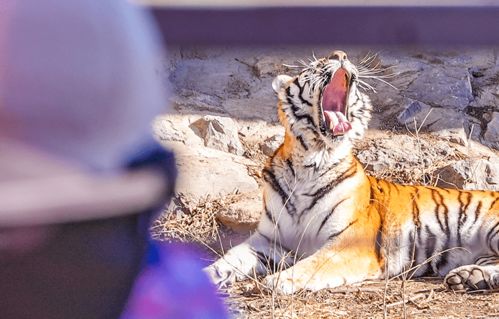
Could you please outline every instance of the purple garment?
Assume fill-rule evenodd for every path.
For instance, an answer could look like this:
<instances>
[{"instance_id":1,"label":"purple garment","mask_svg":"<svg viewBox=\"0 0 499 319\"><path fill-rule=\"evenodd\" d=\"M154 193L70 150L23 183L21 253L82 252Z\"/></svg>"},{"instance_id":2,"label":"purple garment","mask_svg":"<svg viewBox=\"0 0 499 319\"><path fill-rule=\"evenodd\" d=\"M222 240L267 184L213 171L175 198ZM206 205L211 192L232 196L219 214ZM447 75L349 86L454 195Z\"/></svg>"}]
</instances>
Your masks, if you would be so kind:
<instances>
[{"instance_id":1,"label":"purple garment","mask_svg":"<svg viewBox=\"0 0 499 319\"><path fill-rule=\"evenodd\" d=\"M217 296L215 287L208 279L202 270L202 265L199 259L199 255L189 246L180 244L167 244L151 243L148 252L147 264L136 280L127 305L121 319L164 319L168 318L183 319L212 319L227 318L227 311L221 299Z\"/></svg>"}]
</instances>

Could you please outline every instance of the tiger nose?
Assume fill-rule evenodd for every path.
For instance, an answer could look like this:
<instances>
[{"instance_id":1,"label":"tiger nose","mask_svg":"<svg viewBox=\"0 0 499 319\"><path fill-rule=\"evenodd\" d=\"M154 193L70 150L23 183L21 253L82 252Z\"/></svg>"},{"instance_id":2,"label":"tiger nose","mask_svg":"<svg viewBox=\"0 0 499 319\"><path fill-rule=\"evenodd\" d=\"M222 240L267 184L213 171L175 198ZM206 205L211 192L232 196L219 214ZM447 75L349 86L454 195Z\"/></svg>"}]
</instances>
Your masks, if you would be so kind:
<instances>
[{"instance_id":1,"label":"tiger nose","mask_svg":"<svg viewBox=\"0 0 499 319\"><path fill-rule=\"evenodd\" d=\"M329 57L330 59L334 59L339 61L341 62L347 60L347 55L344 51L338 50L336 50L332 52Z\"/></svg>"}]
</instances>

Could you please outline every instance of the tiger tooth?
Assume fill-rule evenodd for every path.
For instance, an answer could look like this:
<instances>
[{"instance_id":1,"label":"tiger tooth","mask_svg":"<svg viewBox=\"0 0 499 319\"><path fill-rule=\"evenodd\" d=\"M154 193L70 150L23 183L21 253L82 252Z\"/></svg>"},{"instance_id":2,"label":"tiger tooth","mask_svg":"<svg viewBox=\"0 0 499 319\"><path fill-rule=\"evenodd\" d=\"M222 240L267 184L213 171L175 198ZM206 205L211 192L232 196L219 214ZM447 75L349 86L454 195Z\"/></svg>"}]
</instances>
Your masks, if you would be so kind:
<instances>
[{"instance_id":1,"label":"tiger tooth","mask_svg":"<svg viewBox=\"0 0 499 319\"><path fill-rule=\"evenodd\" d=\"M330 115L330 129L332 130L338 125L339 121L337 115L333 112L331 112Z\"/></svg>"},{"instance_id":2,"label":"tiger tooth","mask_svg":"<svg viewBox=\"0 0 499 319\"><path fill-rule=\"evenodd\" d=\"M342 112L336 112L336 116L337 115L340 122L348 122L347 118L345 116Z\"/></svg>"}]
</instances>

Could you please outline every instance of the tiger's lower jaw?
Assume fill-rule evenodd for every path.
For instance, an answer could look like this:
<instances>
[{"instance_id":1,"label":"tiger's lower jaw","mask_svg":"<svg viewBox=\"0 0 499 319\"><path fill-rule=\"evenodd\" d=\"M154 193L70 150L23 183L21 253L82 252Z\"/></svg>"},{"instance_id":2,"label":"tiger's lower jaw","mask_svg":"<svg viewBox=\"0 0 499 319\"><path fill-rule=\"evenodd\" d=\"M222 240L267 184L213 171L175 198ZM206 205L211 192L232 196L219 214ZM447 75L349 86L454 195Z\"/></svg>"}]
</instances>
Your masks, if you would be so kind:
<instances>
[{"instance_id":1,"label":"tiger's lower jaw","mask_svg":"<svg viewBox=\"0 0 499 319\"><path fill-rule=\"evenodd\" d=\"M334 136L339 136L343 135L352 129L352 125L347 119L345 115L341 112L324 111L323 113L325 118L325 123L324 121L325 129L323 130L327 130Z\"/></svg>"}]
</instances>

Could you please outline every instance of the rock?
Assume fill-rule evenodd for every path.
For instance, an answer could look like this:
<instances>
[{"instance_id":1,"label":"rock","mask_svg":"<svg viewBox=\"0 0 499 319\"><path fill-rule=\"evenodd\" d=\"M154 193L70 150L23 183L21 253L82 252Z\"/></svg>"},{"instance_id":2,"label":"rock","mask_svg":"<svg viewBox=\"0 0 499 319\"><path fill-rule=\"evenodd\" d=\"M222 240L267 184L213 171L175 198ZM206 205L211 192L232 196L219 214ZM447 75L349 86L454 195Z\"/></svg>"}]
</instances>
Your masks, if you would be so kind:
<instances>
[{"instance_id":1,"label":"rock","mask_svg":"<svg viewBox=\"0 0 499 319\"><path fill-rule=\"evenodd\" d=\"M472 138L480 141L491 148L499 149L499 84L497 75L499 74L499 67L470 68L470 73L472 76L472 85L475 99L466 110L470 124L471 139ZM474 131L471 130L473 123L474 125Z\"/></svg>"},{"instance_id":2,"label":"rock","mask_svg":"<svg viewBox=\"0 0 499 319\"><path fill-rule=\"evenodd\" d=\"M406 96L412 99L420 101L432 106L451 108L458 110L462 110L468 106L473 99L472 89L469 74L467 69L458 67L445 67L435 65L422 71L418 76L408 87L406 91Z\"/></svg>"},{"instance_id":3,"label":"rock","mask_svg":"<svg viewBox=\"0 0 499 319\"><path fill-rule=\"evenodd\" d=\"M185 141L185 134L175 126L174 122L170 120L166 119L161 119L157 118L153 125L155 132L159 139L163 141L177 142L181 142Z\"/></svg>"},{"instance_id":4,"label":"rock","mask_svg":"<svg viewBox=\"0 0 499 319\"><path fill-rule=\"evenodd\" d=\"M213 96L224 97L231 94L230 89L231 85L234 81L242 83L246 83L249 76L249 72L246 66L238 62L227 55L221 57L185 58L177 60L170 76L170 79L173 84L173 88L177 90L182 89L190 90L204 94ZM211 63L206 63L203 59L208 59ZM211 51L204 53L210 55Z\"/></svg>"},{"instance_id":5,"label":"rock","mask_svg":"<svg viewBox=\"0 0 499 319\"><path fill-rule=\"evenodd\" d=\"M247 166L256 165L251 161L242 157L200 146L195 148L179 143L170 143L169 146L173 148L176 154L177 164L179 175L178 182L176 186L176 192L186 194L192 198L199 198L209 196L215 198L221 195L233 193L236 190L242 193L254 191L258 190L258 184L248 173Z\"/></svg>"},{"instance_id":6,"label":"rock","mask_svg":"<svg viewBox=\"0 0 499 319\"><path fill-rule=\"evenodd\" d=\"M492 118L488 124L485 132L483 136L484 140L489 143L494 147L494 148L499 149L499 112L495 112L492 114Z\"/></svg>"},{"instance_id":7,"label":"rock","mask_svg":"<svg viewBox=\"0 0 499 319\"><path fill-rule=\"evenodd\" d=\"M482 48L478 49L479 48L476 48L469 52L464 53L469 56L470 62L466 64L468 65L472 65L473 67L480 68L490 68L495 65L494 64L496 59L494 50Z\"/></svg>"},{"instance_id":8,"label":"rock","mask_svg":"<svg viewBox=\"0 0 499 319\"><path fill-rule=\"evenodd\" d=\"M215 149L239 155L243 155L244 150L238 136L238 126L231 118L207 115L191 124L191 127L196 134L203 138L205 146Z\"/></svg>"},{"instance_id":9,"label":"rock","mask_svg":"<svg viewBox=\"0 0 499 319\"><path fill-rule=\"evenodd\" d=\"M235 198L233 203L229 204L226 208L219 210L216 216L218 221L235 231L241 233L246 233L255 229L260 219L263 203L261 191L255 191L248 193L241 194L236 198Z\"/></svg>"},{"instance_id":10,"label":"rock","mask_svg":"<svg viewBox=\"0 0 499 319\"><path fill-rule=\"evenodd\" d=\"M400 124L404 124L410 131L418 131L429 132L435 135L455 143L463 145L467 145L467 136L464 127L464 115L461 113L452 109L437 108L416 100L407 99L405 109L399 114L397 118Z\"/></svg>"},{"instance_id":11,"label":"rock","mask_svg":"<svg viewBox=\"0 0 499 319\"><path fill-rule=\"evenodd\" d=\"M263 119L272 122L277 122L277 99L271 86L272 80L271 78L267 78L260 81L253 86L250 91L252 93L250 97L244 98L236 98L227 100L224 104L224 108L232 117L248 119Z\"/></svg>"},{"instance_id":12,"label":"rock","mask_svg":"<svg viewBox=\"0 0 499 319\"><path fill-rule=\"evenodd\" d=\"M262 54L260 50L242 49L219 49L209 48L204 50L194 49L190 52L184 49L179 55L172 57L170 81L176 95L181 97L174 101L186 113L191 106L198 110L227 114L234 118L256 118L277 121L276 99L271 87L272 75L268 74L274 66L282 63L282 58L268 53L263 54L264 58L254 58Z\"/></svg>"},{"instance_id":13,"label":"rock","mask_svg":"<svg viewBox=\"0 0 499 319\"><path fill-rule=\"evenodd\" d=\"M168 143L177 143L175 142L188 143L190 147L203 146L203 140L193 132L189 126L194 119L198 119L198 116L191 116L172 114L157 116L153 122L153 132L159 141L163 142L168 147Z\"/></svg>"},{"instance_id":14,"label":"rock","mask_svg":"<svg viewBox=\"0 0 499 319\"><path fill-rule=\"evenodd\" d=\"M386 71L381 74L388 76L387 81L396 88L394 88L381 81L378 81L374 79L366 79L369 84L373 86L376 90L376 94L369 94L375 108L379 108L384 109L383 113L390 112L395 109L399 109L401 103L407 87L418 78L419 74L428 66L419 60L406 56L403 59L400 54L394 56L387 52L378 60L382 64L381 69L386 69Z\"/></svg>"},{"instance_id":15,"label":"rock","mask_svg":"<svg viewBox=\"0 0 499 319\"><path fill-rule=\"evenodd\" d=\"M480 159L476 160L472 159L458 161L442 168L435 172L439 177L437 186L450 188L454 188L472 190L492 190L499 191L499 159L496 158L493 162L485 159Z\"/></svg>"},{"instance_id":16,"label":"rock","mask_svg":"<svg viewBox=\"0 0 499 319\"><path fill-rule=\"evenodd\" d=\"M277 134L266 139L260 146L260 148L264 154L271 157L283 142L284 140L284 135L282 134Z\"/></svg>"},{"instance_id":17,"label":"rock","mask_svg":"<svg viewBox=\"0 0 499 319\"><path fill-rule=\"evenodd\" d=\"M367 170L376 176L387 176L395 178L396 181L405 183L417 180L420 182L423 175L429 172L432 167L438 167L441 162L456 156L456 150L443 141L430 141L423 138L418 138L406 135L393 135L389 136L369 137L368 145L358 152L357 157ZM405 180L402 178L411 176L411 180Z\"/></svg>"},{"instance_id":18,"label":"rock","mask_svg":"<svg viewBox=\"0 0 499 319\"><path fill-rule=\"evenodd\" d=\"M470 140L468 146L466 147L461 147L459 150L468 157L477 159L478 158L482 158L487 159L493 162L498 161L499 161L499 156L498 158L499 153L491 148L488 147L482 143L476 141Z\"/></svg>"},{"instance_id":19,"label":"rock","mask_svg":"<svg viewBox=\"0 0 499 319\"><path fill-rule=\"evenodd\" d=\"M179 89L176 95L170 99L173 104L175 109L180 112L178 113L192 114L193 111L200 112L206 112L220 114L224 114L225 112L221 106L222 100L218 97L200 93L196 91L184 89Z\"/></svg>"},{"instance_id":20,"label":"rock","mask_svg":"<svg viewBox=\"0 0 499 319\"><path fill-rule=\"evenodd\" d=\"M497 111L499 108L499 83L497 78L497 74L499 74L499 66L494 67L474 68L470 69L471 78L471 82L473 90L474 100L472 103L473 106L478 107L495 106Z\"/></svg>"}]
</instances>

